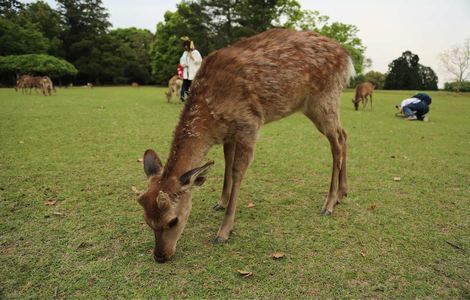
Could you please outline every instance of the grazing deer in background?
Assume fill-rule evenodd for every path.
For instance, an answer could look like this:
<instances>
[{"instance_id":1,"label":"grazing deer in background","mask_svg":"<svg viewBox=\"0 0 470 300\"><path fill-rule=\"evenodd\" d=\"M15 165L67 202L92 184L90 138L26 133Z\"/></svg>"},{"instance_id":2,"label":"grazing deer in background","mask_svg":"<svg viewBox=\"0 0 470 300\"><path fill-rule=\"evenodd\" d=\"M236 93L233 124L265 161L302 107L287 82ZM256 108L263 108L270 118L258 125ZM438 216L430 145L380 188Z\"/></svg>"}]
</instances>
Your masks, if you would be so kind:
<instances>
[{"instance_id":1,"label":"grazing deer in background","mask_svg":"<svg viewBox=\"0 0 470 300\"><path fill-rule=\"evenodd\" d=\"M153 229L155 237L154 259L158 262L164 262L174 254L177 242L187 222L192 205L191 193L193 187L202 185L205 181L207 173L214 163L210 161L201 166L201 162L213 144L223 144L225 163L225 174L222 194L214 209L225 209L225 216L213 243L226 242L234 224L236 204L242 180L253 157L258 133L262 125L281 119L299 111L306 115L327 138L330 143L333 160L330 188L321 212L324 216L331 214L335 205L341 201L346 194L348 188L346 172L346 131L340 126L339 115L340 97L343 87L354 71L351 59L345 49L337 42L313 32L300 32L283 29L273 29L240 41L231 46L212 53L204 60L192 85L189 96L175 131L167 162L165 166L152 148L144 152L144 170L149 179L148 190L137 198L143 208L145 221Z\"/></svg>"},{"instance_id":2,"label":"grazing deer in background","mask_svg":"<svg viewBox=\"0 0 470 300\"><path fill-rule=\"evenodd\" d=\"M169 80L168 85L168 91L164 94L166 94L167 101L168 103L171 101L173 94L177 93L176 94L176 96L179 97L180 91L182 86L183 80L178 77L178 75L175 75Z\"/></svg>"},{"instance_id":3,"label":"grazing deer in background","mask_svg":"<svg viewBox=\"0 0 470 300\"><path fill-rule=\"evenodd\" d=\"M370 106L372 110L372 95L375 88L373 84L369 82L364 82L366 83L359 84L356 88L355 98L351 100L353 101L352 102L356 111L358 110L359 102L363 101L362 102L363 109L364 111L367 104L368 98L366 97L370 96Z\"/></svg>"},{"instance_id":4,"label":"grazing deer in background","mask_svg":"<svg viewBox=\"0 0 470 300\"><path fill-rule=\"evenodd\" d=\"M51 79L47 76L40 76L22 75L16 82L15 90L21 89L23 93L27 93L27 89L29 89L29 94L31 94L31 90L34 88L36 92L39 88L45 96L47 92L50 96L52 90L56 91Z\"/></svg>"},{"instance_id":5,"label":"grazing deer in background","mask_svg":"<svg viewBox=\"0 0 470 300\"><path fill-rule=\"evenodd\" d=\"M43 76L40 80L40 86L44 95L49 94L47 95L51 96L52 89L55 93L56 91L56 90L51 79L47 76Z\"/></svg>"}]
</instances>

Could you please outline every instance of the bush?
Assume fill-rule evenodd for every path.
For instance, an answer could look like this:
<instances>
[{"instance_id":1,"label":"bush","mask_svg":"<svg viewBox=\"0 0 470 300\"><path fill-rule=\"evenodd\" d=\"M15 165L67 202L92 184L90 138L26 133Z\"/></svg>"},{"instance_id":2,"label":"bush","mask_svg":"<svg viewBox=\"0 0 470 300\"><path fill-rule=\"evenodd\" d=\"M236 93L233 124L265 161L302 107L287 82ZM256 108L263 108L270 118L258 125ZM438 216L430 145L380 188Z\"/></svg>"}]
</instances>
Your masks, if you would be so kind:
<instances>
[{"instance_id":1,"label":"bush","mask_svg":"<svg viewBox=\"0 0 470 300\"><path fill-rule=\"evenodd\" d=\"M444 85L444 90L449 91L458 91L459 89L458 90L459 83L457 82L446 82ZM460 89L460 92L470 92L470 81L466 81L462 82Z\"/></svg>"},{"instance_id":2,"label":"bush","mask_svg":"<svg viewBox=\"0 0 470 300\"><path fill-rule=\"evenodd\" d=\"M67 75L72 76L76 75L79 71L72 64L62 59L47 55L41 54L28 54L26 55L18 55L0 56L0 74L13 74L18 75L22 74L43 75L47 75L51 77L62 77Z\"/></svg>"}]
</instances>

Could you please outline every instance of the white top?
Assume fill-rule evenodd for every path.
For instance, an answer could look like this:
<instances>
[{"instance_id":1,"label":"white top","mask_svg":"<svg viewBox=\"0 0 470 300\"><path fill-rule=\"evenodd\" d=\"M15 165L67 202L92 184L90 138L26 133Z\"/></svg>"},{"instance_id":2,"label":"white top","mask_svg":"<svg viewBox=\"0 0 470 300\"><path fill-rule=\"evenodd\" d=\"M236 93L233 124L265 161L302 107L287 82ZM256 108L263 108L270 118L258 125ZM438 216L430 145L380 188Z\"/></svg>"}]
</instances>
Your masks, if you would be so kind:
<instances>
[{"instance_id":1,"label":"white top","mask_svg":"<svg viewBox=\"0 0 470 300\"><path fill-rule=\"evenodd\" d=\"M183 79L186 79L193 80L197 72L198 71L202 61L202 58L199 52L195 49L191 51L190 55L188 51L184 51L184 52L180 59L180 64L182 65L183 69Z\"/></svg>"},{"instance_id":2,"label":"white top","mask_svg":"<svg viewBox=\"0 0 470 300\"><path fill-rule=\"evenodd\" d=\"M403 107L413 103L417 103L421 102L421 100L417 98L410 98L403 100L401 103L400 108L404 108Z\"/></svg>"}]
</instances>

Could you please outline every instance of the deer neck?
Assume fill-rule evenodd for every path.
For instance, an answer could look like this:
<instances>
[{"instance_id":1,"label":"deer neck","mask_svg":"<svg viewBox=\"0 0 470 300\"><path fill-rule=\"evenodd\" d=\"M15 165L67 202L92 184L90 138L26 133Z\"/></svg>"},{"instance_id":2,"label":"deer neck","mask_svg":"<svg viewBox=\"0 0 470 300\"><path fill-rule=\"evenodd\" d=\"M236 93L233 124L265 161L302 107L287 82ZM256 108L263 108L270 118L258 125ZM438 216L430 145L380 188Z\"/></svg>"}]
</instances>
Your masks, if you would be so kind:
<instances>
[{"instance_id":1,"label":"deer neck","mask_svg":"<svg viewBox=\"0 0 470 300\"><path fill-rule=\"evenodd\" d=\"M185 107L181 115L179 123L175 131L167 163L163 174L163 178L168 178L174 176L179 177L189 170L199 166L213 143L210 134L209 127L210 118L204 113L204 109L200 106L196 104L188 104Z\"/></svg>"}]
</instances>

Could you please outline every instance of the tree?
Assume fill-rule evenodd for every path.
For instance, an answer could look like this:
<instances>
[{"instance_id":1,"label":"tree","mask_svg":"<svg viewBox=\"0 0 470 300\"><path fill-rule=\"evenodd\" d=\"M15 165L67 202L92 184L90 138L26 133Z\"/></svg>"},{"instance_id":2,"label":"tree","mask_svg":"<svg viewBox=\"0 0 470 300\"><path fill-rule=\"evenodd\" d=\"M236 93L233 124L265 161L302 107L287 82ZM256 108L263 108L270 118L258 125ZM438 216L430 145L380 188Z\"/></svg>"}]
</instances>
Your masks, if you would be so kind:
<instances>
[{"instance_id":1,"label":"tree","mask_svg":"<svg viewBox=\"0 0 470 300\"><path fill-rule=\"evenodd\" d=\"M203 0L199 2L203 10L209 21L208 27L213 35L215 43L215 49L221 48L240 40L241 38L251 36L278 25L280 17L290 14L295 14L296 7L301 8L296 0L266 0L262 1L252 0Z\"/></svg>"},{"instance_id":2,"label":"tree","mask_svg":"<svg viewBox=\"0 0 470 300\"><path fill-rule=\"evenodd\" d=\"M0 1L0 16L9 19L14 19L23 8L24 4L17 0L4 0Z\"/></svg>"},{"instance_id":3,"label":"tree","mask_svg":"<svg viewBox=\"0 0 470 300\"><path fill-rule=\"evenodd\" d=\"M464 81L468 79L470 75L470 39L466 39L463 46L457 46L443 52L439 56L441 64L445 70L453 76L456 83L456 88L458 92L463 85Z\"/></svg>"},{"instance_id":4,"label":"tree","mask_svg":"<svg viewBox=\"0 0 470 300\"><path fill-rule=\"evenodd\" d=\"M65 55L63 48L61 39L63 30L62 21L59 13L53 9L46 3L42 1L38 1L26 5L18 14L19 23L28 24L32 24L38 32L39 31L49 42L47 53L54 56L64 57Z\"/></svg>"},{"instance_id":5,"label":"tree","mask_svg":"<svg viewBox=\"0 0 470 300\"><path fill-rule=\"evenodd\" d=\"M402 56L396 59L389 64L389 69L387 73L386 78L384 85L384 89L395 89L416 90L420 88L420 81L418 68L419 57L410 51L404 51Z\"/></svg>"},{"instance_id":6,"label":"tree","mask_svg":"<svg viewBox=\"0 0 470 300\"><path fill-rule=\"evenodd\" d=\"M124 61L122 73L122 78L119 78L118 83L128 83L137 82L141 84L146 84L151 80L150 53L150 47L154 37L152 33L148 30L139 29L132 27L133 28L117 29L110 31L110 36L116 39L120 45L117 55L119 55Z\"/></svg>"},{"instance_id":7,"label":"tree","mask_svg":"<svg viewBox=\"0 0 470 300\"><path fill-rule=\"evenodd\" d=\"M17 76L22 74L45 75L52 77L72 76L76 75L78 71L73 65L66 61L52 56L41 54L29 54L25 55L18 55L0 56L0 74L11 74Z\"/></svg>"},{"instance_id":8,"label":"tree","mask_svg":"<svg viewBox=\"0 0 470 300\"><path fill-rule=\"evenodd\" d=\"M470 81L465 81L460 83L454 82L446 82L444 85L444 90L449 91L469 92L470 92Z\"/></svg>"},{"instance_id":9,"label":"tree","mask_svg":"<svg viewBox=\"0 0 470 300\"><path fill-rule=\"evenodd\" d=\"M437 83L438 85L438 78L436 74L432 69L432 68L424 66L420 64L419 67L419 76L421 80L421 84L420 89L425 90L437 90L438 88Z\"/></svg>"},{"instance_id":10,"label":"tree","mask_svg":"<svg viewBox=\"0 0 470 300\"><path fill-rule=\"evenodd\" d=\"M402 56L396 59L389 64L389 69L386 75L384 86L385 89L424 90L428 89L433 90L437 90L437 85L438 79L434 71L429 67L419 64L419 56L409 51L404 51Z\"/></svg>"},{"instance_id":11,"label":"tree","mask_svg":"<svg viewBox=\"0 0 470 300\"><path fill-rule=\"evenodd\" d=\"M376 89L383 89L385 80L385 76L383 73L376 71L368 71L370 72L366 73L364 77L366 82L367 81L373 83L376 87Z\"/></svg>"},{"instance_id":12,"label":"tree","mask_svg":"<svg viewBox=\"0 0 470 300\"><path fill-rule=\"evenodd\" d=\"M31 53L45 53L49 47L48 41L32 24L28 23L23 27L4 17L0 17L0 55L26 54Z\"/></svg>"},{"instance_id":13,"label":"tree","mask_svg":"<svg viewBox=\"0 0 470 300\"><path fill-rule=\"evenodd\" d=\"M111 24L108 22L109 15L107 11L104 7L101 0L57 0L59 12L64 23L63 42L67 60L73 63L79 71L77 79L80 83L95 82L99 84L102 82L112 82L113 76L110 75L122 67L120 59L113 59L115 50L118 46L117 40L107 35L107 31Z\"/></svg>"}]
</instances>

